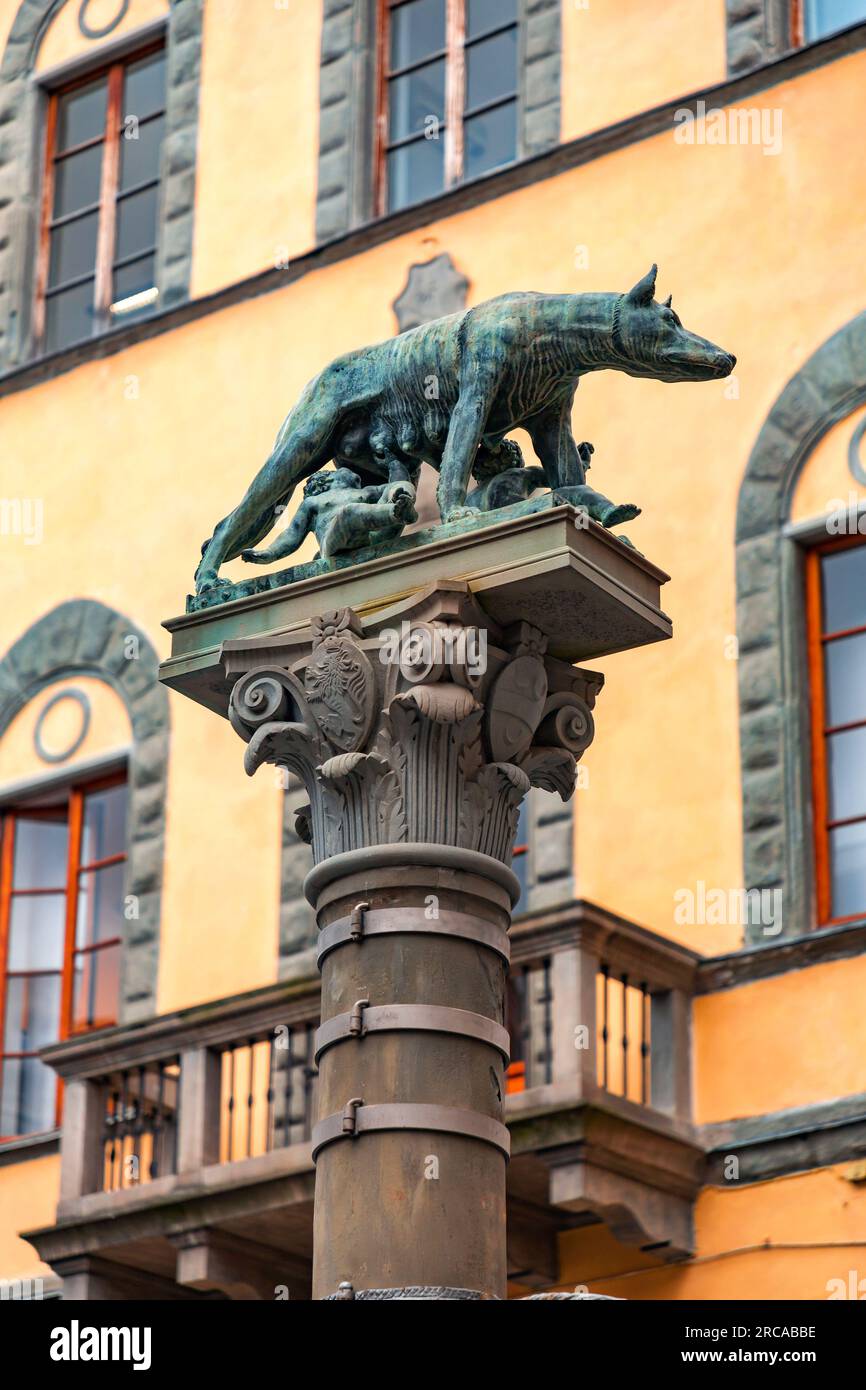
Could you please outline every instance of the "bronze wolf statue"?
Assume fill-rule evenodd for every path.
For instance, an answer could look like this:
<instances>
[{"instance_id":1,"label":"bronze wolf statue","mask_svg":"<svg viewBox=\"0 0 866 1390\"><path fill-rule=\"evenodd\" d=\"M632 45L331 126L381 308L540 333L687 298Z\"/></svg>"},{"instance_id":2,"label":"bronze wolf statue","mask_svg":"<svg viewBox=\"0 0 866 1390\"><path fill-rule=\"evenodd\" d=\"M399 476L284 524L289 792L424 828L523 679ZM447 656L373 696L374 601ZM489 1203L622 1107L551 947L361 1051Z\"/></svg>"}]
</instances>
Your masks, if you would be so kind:
<instances>
[{"instance_id":1,"label":"bronze wolf statue","mask_svg":"<svg viewBox=\"0 0 866 1390\"><path fill-rule=\"evenodd\" d=\"M703 381L729 376L736 358L712 343L687 331L668 301L655 302L656 265L627 293L546 294L531 292L508 293L464 312L438 319L382 343L340 356L307 385L279 431L273 450L235 510L219 524L204 546L195 579L198 593L217 584L220 564L255 546L273 528L297 484L330 462L352 469L365 485L383 480L415 482L423 461L440 471L437 499L443 521L469 515L464 502L474 465L489 469L510 430L526 428L549 487L559 489L584 485L586 468L571 431L572 400L581 375L609 368L666 382Z\"/></svg>"}]
</instances>

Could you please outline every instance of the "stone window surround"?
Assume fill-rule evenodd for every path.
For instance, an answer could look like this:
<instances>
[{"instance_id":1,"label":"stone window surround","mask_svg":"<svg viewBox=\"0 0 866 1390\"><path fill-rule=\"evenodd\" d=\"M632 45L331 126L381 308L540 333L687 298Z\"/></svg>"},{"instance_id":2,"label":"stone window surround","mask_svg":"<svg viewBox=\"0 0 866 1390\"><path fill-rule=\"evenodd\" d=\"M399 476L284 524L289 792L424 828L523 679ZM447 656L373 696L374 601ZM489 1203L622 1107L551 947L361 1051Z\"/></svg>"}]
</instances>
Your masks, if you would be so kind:
<instances>
[{"instance_id":1,"label":"stone window surround","mask_svg":"<svg viewBox=\"0 0 866 1390\"><path fill-rule=\"evenodd\" d=\"M32 624L0 659L0 740L13 719L43 690L66 678L85 675L100 679L113 688L126 705L132 730L132 742L128 759L128 852L125 894L138 898L138 918L124 923L119 1021L130 1024L155 1012L160 929L165 827L165 805L169 744L169 708L167 691L158 682L158 655L146 635L122 615L95 600L73 599L56 607ZM137 660L126 659L125 644L130 636L138 640Z\"/></svg>"},{"instance_id":2,"label":"stone window surround","mask_svg":"<svg viewBox=\"0 0 866 1390\"><path fill-rule=\"evenodd\" d=\"M729 76L735 76L760 66L795 50L826 39L830 34L798 43L794 28L802 26L806 0L726 0L727 69Z\"/></svg>"},{"instance_id":3,"label":"stone window surround","mask_svg":"<svg viewBox=\"0 0 866 1390\"><path fill-rule=\"evenodd\" d=\"M61 81L131 50L165 32L167 55L166 120L163 154L157 269L161 310L169 309L188 299L191 275L200 66L204 0L172 0L169 15L112 41L94 42L92 50L49 72L35 72L35 63L46 29L67 0L23 0L13 21L5 50L0 58L0 367L10 368L28 360L32 354L33 289L44 156L44 119L47 93ZM94 337L111 337L115 329Z\"/></svg>"},{"instance_id":4,"label":"stone window surround","mask_svg":"<svg viewBox=\"0 0 866 1390\"><path fill-rule=\"evenodd\" d=\"M793 526L789 521L792 492L807 460L826 432L866 403L866 310L843 327L817 349L781 392L758 435L741 485L736 526L737 631L739 643L740 738L742 773L744 882L747 888L782 889L782 930L768 938L759 925L747 930L747 943L766 944L800 936L824 925L816 921L807 640L805 619L804 564L807 548L818 539L827 539L826 517Z\"/></svg>"},{"instance_id":5,"label":"stone window surround","mask_svg":"<svg viewBox=\"0 0 866 1390\"><path fill-rule=\"evenodd\" d=\"M373 196L375 139L378 12L380 0L323 0L319 101L320 110L316 236L317 243L329 241L373 220ZM519 0L519 31L518 162L557 146L560 138L561 33L561 0Z\"/></svg>"}]
</instances>

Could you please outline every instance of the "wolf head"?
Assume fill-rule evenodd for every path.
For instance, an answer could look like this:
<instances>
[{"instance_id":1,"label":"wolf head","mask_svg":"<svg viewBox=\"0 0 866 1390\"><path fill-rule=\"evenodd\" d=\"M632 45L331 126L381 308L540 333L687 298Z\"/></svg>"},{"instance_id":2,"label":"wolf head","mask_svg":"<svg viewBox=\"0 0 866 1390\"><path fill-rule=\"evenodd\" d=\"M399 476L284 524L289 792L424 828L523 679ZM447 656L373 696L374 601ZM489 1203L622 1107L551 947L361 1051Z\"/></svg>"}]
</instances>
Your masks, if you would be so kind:
<instances>
[{"instance_id":1,"label":"wolf head","mask_svg":"<svg viewBox=\"0 0 866 1390\"><path fill-rule=\"evenodd\" d=\"M668 382L701 381L723 378L731 374L736 358L709 341L687 331L671 306L671 297L661 304L654 300L657 270L655 263L646 276L615 302L612 327L612 343L618 358L616 366L631 376L652 378Z\"/></svg>"}]
</instances>

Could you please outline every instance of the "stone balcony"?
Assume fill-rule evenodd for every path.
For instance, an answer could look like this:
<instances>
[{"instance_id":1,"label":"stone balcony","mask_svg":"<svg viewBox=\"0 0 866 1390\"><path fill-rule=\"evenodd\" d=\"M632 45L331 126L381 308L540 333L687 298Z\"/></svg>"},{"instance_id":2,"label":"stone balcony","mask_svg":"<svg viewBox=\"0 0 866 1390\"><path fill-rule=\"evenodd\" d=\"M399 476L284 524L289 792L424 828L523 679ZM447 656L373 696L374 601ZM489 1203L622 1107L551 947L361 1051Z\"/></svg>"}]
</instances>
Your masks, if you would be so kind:
<instances>
[{"instance_id":1,"label":"stone balcony","mask_svg":"<svg viewBox=\"0 0 866 1390\"><path fill-rule=\"evenodd\" d=\"M41 1054L65 1081L60 1192L55 1224L25 1235L62 1278L65 1298L310 1298L314 1170L309 1147L316 1093L314 1038L319 1016L318 979L285 983L54 1045ZM579 903L517 920L513 928L508 1020L513 1046L504 1111L513 1141L508 1176L508 1261L511 1280L529 1288L557 1283L557 1234L603 1220L619 1239L669 1260L692 1250L692 1205L703 1172L703 1155L690 1122L689 1010L698 958L682 947L585 903Z\"/></svg>"}]
</instances>

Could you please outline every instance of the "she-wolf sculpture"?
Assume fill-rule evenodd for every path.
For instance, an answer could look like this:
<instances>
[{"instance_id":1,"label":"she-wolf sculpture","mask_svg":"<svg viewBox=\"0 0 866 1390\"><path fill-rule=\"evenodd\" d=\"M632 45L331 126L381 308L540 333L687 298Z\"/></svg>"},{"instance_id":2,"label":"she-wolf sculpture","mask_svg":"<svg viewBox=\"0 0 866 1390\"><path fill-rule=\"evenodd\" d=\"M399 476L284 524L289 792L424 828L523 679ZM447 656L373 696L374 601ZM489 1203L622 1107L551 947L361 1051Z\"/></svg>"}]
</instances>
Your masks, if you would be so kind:
<instances>
[{"instance_id":1,"label":"she-wolf sculpture","mask_svg":"<svg viewBox=\"0 0 866 1390\"><path fill-rule=\"evenodd\" d=\"M666 382L705 381L729 376L736 358L712 343L686 330L668 300L655 302L656 265L627 293L544 294L532 292L507 293L462 313L443 317L386 341L337 358L307 385L280 430L273 450L236 509L220 522L204 546L195 579L198 593L217 584L220 565L248 550L250 560L264 557L251 549L273 528L297 484L330 463L353 470L365 486L383 480L416 482L422 461L439 470L438 505L443 521L478 514L465 504L472 470L489 477L491 468L511 469L520 451L506 436L518 426L527 429L548 486L559 491L585 486L586 448L579 450L571 431L572 400L581 375L607 368Z\"/></svg>"}]
</instances>

